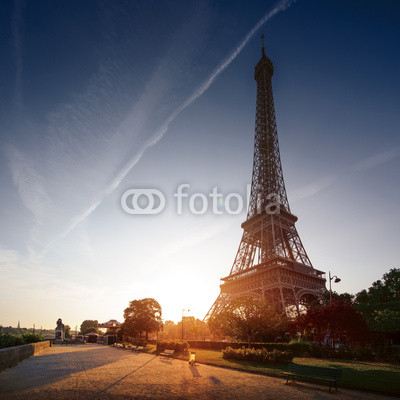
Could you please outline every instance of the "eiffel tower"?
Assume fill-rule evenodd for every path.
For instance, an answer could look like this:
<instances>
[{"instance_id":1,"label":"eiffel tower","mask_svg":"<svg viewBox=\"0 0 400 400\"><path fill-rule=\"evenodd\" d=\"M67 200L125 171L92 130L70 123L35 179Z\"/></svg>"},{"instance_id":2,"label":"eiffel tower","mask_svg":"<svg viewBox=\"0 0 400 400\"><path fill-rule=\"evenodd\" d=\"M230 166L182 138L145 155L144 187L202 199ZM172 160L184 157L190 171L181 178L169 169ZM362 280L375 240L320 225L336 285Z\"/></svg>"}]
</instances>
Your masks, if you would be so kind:
<instances>
[{"instance_id":1,"label":"eiffel tower","mask_svg":"<svg viewBox=\"0 0 400 400\"><path fill-rule=\"evenodd\" d=\"M264 36L262 36L262 56L255 68L255 79L257 83L255 138L252 180L249 206L246 220L241 226L244 230L237 254L229 275L221 279L220 294L206 315L205 320L226 305L232 298L243 295L260 297L273 304L284 313L300 312L300 304L312 298L319 298L325 291L325 273L313 267L299 236L295 224L298 218L291 213L284 182L280 156L271 80L274 70L271 60L266 56L264 46Z\"/></svg>"}]
</instances>

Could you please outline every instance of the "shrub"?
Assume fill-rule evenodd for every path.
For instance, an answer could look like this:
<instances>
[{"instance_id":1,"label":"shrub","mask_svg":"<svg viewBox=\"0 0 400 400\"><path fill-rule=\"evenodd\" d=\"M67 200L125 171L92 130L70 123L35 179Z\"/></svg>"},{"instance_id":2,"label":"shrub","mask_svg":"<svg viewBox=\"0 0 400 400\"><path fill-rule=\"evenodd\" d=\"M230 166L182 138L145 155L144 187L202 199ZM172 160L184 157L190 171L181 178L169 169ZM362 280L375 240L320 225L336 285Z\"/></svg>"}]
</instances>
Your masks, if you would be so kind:
<instances>
[{"instance_id":1,"label":"shrub","mask_svg":"<svg viewBox=\"0 0 400 400\"><path fill-rule=\"evenodd\" d=\"M290 352L275 350L271 351L267 351L265 348L263 349L246 348L244 347L240 349L233 349L232 347L228 347L223 350L223 359L229 359L256 362L266 364L282 364L291 362L293 360L293 356Z\"/></svg>"},{"instance_id":2,"label":"shrub","mask_svg":"<svg viewBox=\"0 0 400 400\"><path fill-rule=\"evenodd\" d=\"M177 353L187 354L188 353L189 345L187 341L175 340L162 340L164 341L159 341L158 344L157 351L162 352L166 349L174 350L176 354Z\"/></svg>"},{"instance_id":3,"label":"shrub","mask_svg":"<svg viewBox=\"0 0 400 400\"><path fill-rule=\"evenodd\" d=\"M392 346L378 346L376 350L376 357L378 361L395 363L399 363L400 361L400 351L398 347Z\"/></svg>"},{"instance_id":4,"label":"shrub","mask_svg":"<svg viewBox=\"0 0 400 400\"><path fill-rule=\"evenodd\" d=\"M277 350L290 352L296 357L300 357L309 356L310 354L311 343L295 339L288 343L280 343L276 342L268 343L252 343L251 347L257 349L265 349L269 351ZM193 341L189 340L188 342L191 348L205 349L210 350L222 350L229 346L230 347L236 349L249 346L247 342L243 342L201 341Z\"/></svg>"},{"instance_id":5,"label":"shrub","mask_svg":"<svg viewBox=\"0 0 400 400\"><path fill-rule=\"evenodd\" d=\"M357 358L356 355L355 349L353 349L348 346L342 346L338 348L335 353L335 358L345 360L352 360L356 358Z\"/></svg>"},{"instance_id":6,"label":"shrub","mask_svg":"<svg viewBox=\"0 0 400 400\"><path fill-rule=\"evenodd\" d=\"M375 355L372 348L358 346L353 348L349 349L349 353L347 355L346 359L355 359L361 361L374 361L375 359Z\"/></svg>"},{"instance_id":7,"label":"shrub","mask_svg":"<svg viewBox=\"0 0 400 400\"><path fill-rule=\"evenodd\" d=\"M133 345L138 346L146 347L148 343L147 342L146 340L134 339L129 339L131 340L126 340Z\"/></svg>"},{"instance_id":8,"label":"shrub","mask_svg":"<svg viewBox=\"0 0 400 400\"><path fill-rule=\"evenodd\" d=\"M343 346L337 349L333 349L330 345L325 345L303 341L299 339L295 339L288 343L252 343L252 349L263 349L269 352L278 351L291 353L294 357L307 357L333 359L368 361L396 362L400 362L400 346L378 346L375 350L369 347L361 347ZM216 350L222 350L228 347L232 349L240 349L247 346L247 343L241 342L222 342L200 341L189 341L190 347L194 348Z\"/></svg>"},{"instance_id":9,"label":"shrub","mask_svg":"<svg viewBox=\"0 0 400 400\"><path fill-rule=\"evenodd\" d=\"M44 340L42 336L40 334L34 333L26 333L22 335L22 336L24 343L28 344L31 343L39 342Z\"/></svg>"},{"instance_id":10,"label":"shrub","mask_svg":"<svg viewBox=\"0 0 400 400\"><path fill-rule=\"evenodd\" d=\"M0 334L0 348L3 348L17 346L36 342L43 341L43 337L41 335L28 332L22 335L15 335L8 333L4 334Z\"/></svg>"},{"instance_id":11,"label":"shrub","mask_svg":"<svg viewBox=\"0 0 400 400\"><path fill-rule=\"evenodd\" d=\"M289 343L287 347L288 351L289 351L296 357L300 357L309 356L310 354L311 347L311 343L307 341L304 341L300 339L294 339L289 342Z\"/></svg>"}]
</instances>

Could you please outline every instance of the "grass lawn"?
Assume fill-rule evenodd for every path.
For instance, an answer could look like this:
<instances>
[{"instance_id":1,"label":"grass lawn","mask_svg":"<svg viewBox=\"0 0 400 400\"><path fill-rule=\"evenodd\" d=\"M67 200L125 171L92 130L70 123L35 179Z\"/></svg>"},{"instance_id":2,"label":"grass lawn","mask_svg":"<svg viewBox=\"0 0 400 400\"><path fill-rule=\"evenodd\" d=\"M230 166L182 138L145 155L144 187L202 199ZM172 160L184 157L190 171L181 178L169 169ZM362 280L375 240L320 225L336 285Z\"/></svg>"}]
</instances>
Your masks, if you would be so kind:
<instances>
[{"instance_id":1,"label":"grass lawn","mask_svg":"<svg viewBox=\"0 0 400 400\"><path fill-rule=\"evenodd\" d=\"M305 365L333 368L339 368L343 369L343 375L339 382L339 386L355 389L367 390L393 394L400 394L400 366L395 364L351 361L342 361L308 358L294 358L293 363ZM222 358L222 352L220 351L197 349L190 349L196 351L196 360L200 363L204 363L224 367L265 374L272 376L282 376L282 372L287 370L285 365L275 366L266 366L251 362L232 360L226 360ZM148 352L155 353L155 348L150 348ZM187 360L187 356L178 357Z\"/></svg>"}]
</instances>

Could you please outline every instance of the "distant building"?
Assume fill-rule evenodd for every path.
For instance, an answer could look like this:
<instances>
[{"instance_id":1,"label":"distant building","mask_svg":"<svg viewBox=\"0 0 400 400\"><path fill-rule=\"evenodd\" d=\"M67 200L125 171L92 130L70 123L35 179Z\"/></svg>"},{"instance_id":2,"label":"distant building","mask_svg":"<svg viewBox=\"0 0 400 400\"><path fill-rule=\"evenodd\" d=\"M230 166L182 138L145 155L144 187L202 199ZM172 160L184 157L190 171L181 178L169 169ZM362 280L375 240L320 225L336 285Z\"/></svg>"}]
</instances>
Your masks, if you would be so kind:
<instances>
[{"instance_id":1,"label":"distant building","mask_svg":"<svg viewBox=\"0 0 400 400\"><path fill-rule=\"evenodd\" d=\"M108 329L117 328L121 326L123 324L115 320L112 319L104 323L99 324L98 327L100 328L104 328Z\"/></svg>"}]
</instances>

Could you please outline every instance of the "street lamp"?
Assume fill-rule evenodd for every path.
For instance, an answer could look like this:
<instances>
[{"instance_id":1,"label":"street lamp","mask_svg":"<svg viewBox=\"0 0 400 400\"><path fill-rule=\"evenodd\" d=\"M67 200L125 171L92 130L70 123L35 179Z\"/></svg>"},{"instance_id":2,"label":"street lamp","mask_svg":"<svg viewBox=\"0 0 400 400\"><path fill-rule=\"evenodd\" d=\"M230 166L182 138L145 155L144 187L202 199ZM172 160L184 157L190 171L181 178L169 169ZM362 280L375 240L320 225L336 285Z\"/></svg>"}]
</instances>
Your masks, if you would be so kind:
<instances>
[{"instance_id":1,"label":"street lamp","mask_svg":"<svg viewBox=\"0 0 400 400\"><path fill-rule=\"evenodd\" d=\"M184 329L183 322L184 312L190 312L190 309L182 309L182 323L181 321L182 327L182 342L184 339Z\"/></svg>"},{"instance_id":2,"label":"street lamp","mask_svg":"<svg viewBox=\"0 0 400 400\"><path fill-rule=\"evenodd\" d=\"M331 283L334 278L334 283L338 283L342 280L335 275L331 277L331 274L329 270L329 279L330 297L330 305L332 305L332 290ZM331 340L332 348L334 348L334 341L333 332L331 328ZM333 321L332 320L332 310L331 313L331 326Z\"/></svg>"},{"instance_id":3,"label":"street lamp","mask_svg":"<svg viewBox=\"0 0 400 400\"><path fill-rule=\"evenodd\" d=\"M329 280L330 296L330 305L332 305L332 290L331 283L334 278L334 283L338 283L342 280L335 275L331 277L331 273L329 270Z\"/></svg>"},{"instance_id":4,"label":"street lamp","mask_svg":"<svg viewBox=\"0 0 400 400\"><path fill-rule=\"evenodd\" d=\"M156 311L155 314L155 318L157 323L156 340L156 354L158 357L158 339L159 323L161 315L162 314L158 311Z\"/></svg>"}]
</instances>

